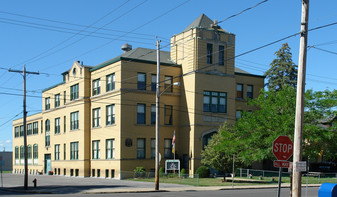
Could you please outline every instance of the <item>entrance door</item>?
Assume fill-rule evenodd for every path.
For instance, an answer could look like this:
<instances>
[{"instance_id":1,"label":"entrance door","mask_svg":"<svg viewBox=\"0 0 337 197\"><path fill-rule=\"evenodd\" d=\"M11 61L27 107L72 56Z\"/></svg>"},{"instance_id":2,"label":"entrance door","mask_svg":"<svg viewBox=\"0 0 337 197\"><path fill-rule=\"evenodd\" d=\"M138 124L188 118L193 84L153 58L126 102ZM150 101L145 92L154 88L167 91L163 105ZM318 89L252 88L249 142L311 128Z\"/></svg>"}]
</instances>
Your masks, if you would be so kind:
<instances>
[{"instance_id":1,"label":"entrance door","mask_svg":"<svg viewBox=\"0 0 337 197\"><path fill-rule=\"evenodd\" d=\"M51 172L51 154L45 154L45 174L47 174L50 170Z\"/></svg>"}]
</instances>

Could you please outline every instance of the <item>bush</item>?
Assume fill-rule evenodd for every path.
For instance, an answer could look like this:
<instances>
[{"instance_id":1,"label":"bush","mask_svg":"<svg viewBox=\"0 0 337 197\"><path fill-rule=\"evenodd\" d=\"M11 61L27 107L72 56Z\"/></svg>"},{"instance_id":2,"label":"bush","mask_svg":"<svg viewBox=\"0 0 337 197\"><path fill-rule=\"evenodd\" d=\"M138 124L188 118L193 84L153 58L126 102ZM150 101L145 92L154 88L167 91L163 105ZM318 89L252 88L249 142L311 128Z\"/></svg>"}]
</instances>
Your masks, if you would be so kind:
<instances>
[{"instance_id":1,"label":"bush","mask_svg":"<svg viewBox=\"0 0 337 197\"><path fill-rule=\"evenodd\" d=\"M145 169L144 171L143 167L136 167L136 169L134 169L134 177L136 178L145 176Z\"/></svg>"},{"instance_id":2,"label":"bush","mask_svg":"<svg viewBox=\"0 0 337 197\"><path fill-rule=\"evenodd\" d=\"M160 175L164 174L165 172L163 167L160 167L159 172Z\"/></svg>"},{"instance_id":3,"label":"bush","mask_svg":"<svg viewBox=\"0 0 337 197\"><path fill-rule=\"evenodd\" d=\"M183 168L180 173L182 174L186 174L186 170Z\"/></svg>"},{"instance_id":4,"label":"bush","mask_svg":"<svg viewBox=\"0 0 337 197\"><path fill-rule=\"evenodd\" d=\"M201 166L197 169L196 174L199 174L199 178L208 178L210 174L210 171L208 167L205 166Z\"/></svg>"}]
</instances>

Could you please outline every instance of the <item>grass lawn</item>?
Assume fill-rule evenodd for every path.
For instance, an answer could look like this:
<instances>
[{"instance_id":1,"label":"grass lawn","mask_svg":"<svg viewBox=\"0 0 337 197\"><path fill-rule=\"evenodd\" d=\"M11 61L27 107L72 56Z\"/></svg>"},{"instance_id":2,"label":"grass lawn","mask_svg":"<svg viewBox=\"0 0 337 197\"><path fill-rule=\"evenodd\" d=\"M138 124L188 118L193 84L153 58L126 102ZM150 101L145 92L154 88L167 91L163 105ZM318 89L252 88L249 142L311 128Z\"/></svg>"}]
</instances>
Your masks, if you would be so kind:
<instances>
[{"instance_id":1,"label":"grass lawn","mask_svg":"<svg viewBox=\"0 0 337 197\"><path fill-rule=\"evenodd\" d=\"M164 176L159 179L160 183L166 183L179 184L195 186L231 186L232 184L232 180L229 176L226 183L221 180L224 178L179 178L176 176ZM234 182L235 187L236 186L254 185L271 184L278 184L278 177L275 177L275 181L271 182L272 177L263 177L261 181L258 177L254 177L251 179L249 179L245 177L239 178L241 177L235 177L237 178ZM302 184L306 184L308 181L308 184L321 184L326 182L333 183L337 183L337 178L335 177L309 177L303 176L302 179ZM154 178L138 178L132 179L133 178L127 180L149 182L155 182ZM282 183L289 183L291 178L287 177L282 177Z\"/></svg>"}]
</instances>

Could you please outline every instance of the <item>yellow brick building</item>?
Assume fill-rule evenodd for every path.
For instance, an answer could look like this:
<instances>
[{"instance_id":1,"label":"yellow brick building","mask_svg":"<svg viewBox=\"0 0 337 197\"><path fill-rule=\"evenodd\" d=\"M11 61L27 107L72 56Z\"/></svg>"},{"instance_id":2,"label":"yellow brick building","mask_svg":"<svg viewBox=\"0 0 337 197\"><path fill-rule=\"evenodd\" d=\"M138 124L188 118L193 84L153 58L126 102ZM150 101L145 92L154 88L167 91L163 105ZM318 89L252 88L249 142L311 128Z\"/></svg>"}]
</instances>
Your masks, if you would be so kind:
<instances>
[{"instance_id":1,"label":"yellow brick building","mask_svg":"<svg viewBox=\"0 0 337 197\"><path fill-rule=\"evenodd\" d=\"M27 117L27 136L29 173L47 173L51 171L57 175L93 177L122 178L124 172L131 171L140 165L148 171L154 170L155 141L156 51L151 49L141 48L131 49L131 45L124 45L124 54L93 67L83 65L79 62L75 62L69 70L63 73L63 81L43 91L42 112ZM164 167L164 160L172 158L172 138L175 130L176 136L176 158L181 160L181 168L187 169L192 176L201 163L201 150L208 142L210 138L224 122L233 123L245 111L254 110L246 105L248 99L257 97L260 91L264 86L264 77L248 73L235 67L234 63L235 49L235 35L227 32L206 16L202 14L182 32L171 37L171 52L161 51L161 57L160 61L161 69L160 84L162 93L160 97L160 145L159 150L162 157L161 166ZM23 128L21 119L13 121L13 173L23 173L24 167ZM176 82L181 82L179 87L172 85Z\"/></svg>"}]
</instances>

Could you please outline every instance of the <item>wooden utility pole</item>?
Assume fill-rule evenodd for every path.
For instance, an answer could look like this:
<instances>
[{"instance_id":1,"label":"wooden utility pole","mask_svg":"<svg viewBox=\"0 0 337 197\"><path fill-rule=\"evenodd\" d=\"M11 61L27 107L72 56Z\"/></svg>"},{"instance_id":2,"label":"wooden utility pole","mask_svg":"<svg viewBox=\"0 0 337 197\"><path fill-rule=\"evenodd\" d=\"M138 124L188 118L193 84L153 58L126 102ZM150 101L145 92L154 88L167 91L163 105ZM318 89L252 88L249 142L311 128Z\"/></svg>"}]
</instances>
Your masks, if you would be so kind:
<instances>
[{"instance_id":1,"label":"wooden utility pole","mask_svg":"<svg viewBox=\"0 0 337 197\"><path fill-rule=\"evenodd\" d=\"M295 127L294 136L294 141L293 164L293 172L292 197L301 197L301 172L298 171L297 166L297 162L302 161L302 142L304 111L304 103L305 83L306 67L307 47L308 25L309 0L302 0L302 7L301 28L300 49L299 53L298 72L297 90L296 103Z\"/></svg>"},{"instance_id":2,"label":"wooden utility pole","mask_svg":"<svg viewBox=\"0 0 337 197\"><path fill-rule=\"evenodd\" d=\"M24 65L23 71L17 70L12 70L10 69L7 71L12 72L22 73L23 77L23 121L24 139L24 189L27 190L28 188L28 159L27 155L28 153L27 142L27 138L26 119L27 114L26 109L26 74L35 74L39 75L39 73L37 72L32 72L26 71L26 67Z\"/></svg>"},{"instance_id":3,"label":"wooden utility pole","mask_svg":"<svg viewBox=\"0 0 337 197\"><path fill-rule=\"evenodd\" d=\"M157 48L157 65L156 92L156 119L155 126L156 130L155 132L156 136L155 141L155 190L159 190L159 147L159 126L160 120L159 116L160 98L160 57L160 41L157 40L156 44Z\"/></svg>"}]
</instances>

